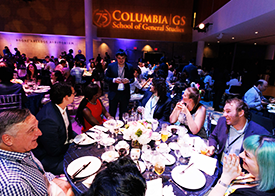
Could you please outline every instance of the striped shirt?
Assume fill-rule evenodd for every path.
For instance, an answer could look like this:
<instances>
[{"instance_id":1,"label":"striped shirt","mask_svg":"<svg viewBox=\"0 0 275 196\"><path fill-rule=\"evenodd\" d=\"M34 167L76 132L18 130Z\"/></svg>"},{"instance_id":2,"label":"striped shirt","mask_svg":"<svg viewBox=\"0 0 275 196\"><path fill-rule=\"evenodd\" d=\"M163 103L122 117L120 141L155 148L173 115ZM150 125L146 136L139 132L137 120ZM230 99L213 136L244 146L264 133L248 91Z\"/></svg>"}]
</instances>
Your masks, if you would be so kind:
<instances>
[{"instance_id":1,"label":"striped shirt","mask_svg":"<svg viewBox=\"0 0 275 196\"><path fill-rule=\"evenodd\" d=\"M0 196L38 196L47 195L47 180L51 181L56 177L52 174L44 171L42 164L38 161L31 152L22 153L7 151L0 149ZM46 177L47 179L43 178Z\"/></svg>"}]
</instances>

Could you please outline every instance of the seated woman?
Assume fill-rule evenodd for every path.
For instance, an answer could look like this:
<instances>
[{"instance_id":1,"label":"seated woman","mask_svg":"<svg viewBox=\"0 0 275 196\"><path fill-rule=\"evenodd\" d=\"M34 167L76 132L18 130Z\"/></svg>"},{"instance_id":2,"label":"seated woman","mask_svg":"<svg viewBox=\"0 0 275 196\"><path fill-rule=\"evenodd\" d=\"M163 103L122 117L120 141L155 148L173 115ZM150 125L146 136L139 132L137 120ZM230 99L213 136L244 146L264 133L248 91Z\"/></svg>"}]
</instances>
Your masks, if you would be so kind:
<instances>
[{"instance_id":1,"label":"seated woman","mask_svg":"<svg viewBox=\"0 0 275 196\"><path fill-rule=\"evenodd\" d=\"M83 126L82 131L83 133L90 129L91 128L96 125L102 125L104 121L102 117L103 114L106 118L109 118L110 116L103 104L99 98L101 95L101 90L98 86L97 84L90 84L85 88L84 92L84 96L85 96L82 100L77 111L76 117L75 118L78 123L78 124Z\"/></svg>"},{"instance_id":2,"label":"seated woman","mask_svg":"<svg viewBox=\"0 0 275 196\"><path fill-rule=\"evenodd\" d=\"M28 82L34 82L38 85L40 85L41 81L41 78L38 72L36 65L33 63L29 64L29 65L27 69L27 73L25 83Z\"/></svg>"},{"instance_id":3,"label":"seated woman","mask_svg":"<svg viewBox=\"0 0 275 196\"><path fill-rule=\"evenodd\" d=\"M206 114L206 110L204 106L200 103L200 94L199 90L194 87L190 87L185 90L185 91L180 102L177 103L173 111L170 116L170 123L176 123L179 119L179 122L185 126L192 134L197 135L203 138L206 138L206 133L203 126L204 124Z\"/></svg>"},{"instance_id":4,"label":"seated woman","mask_svg":"<svg viewBox=\"0 0 275 196\"><path fill-rule=\"evenodd\" d=\"M159 120L166 121L168 120L170 114L171 108L171 99L167 97L166 83L164 78L153 78L152 83L150 91L146 91L143 98L140 101L139 107L138 108L138 112L142 113L144 118L147 119L151 119L155 118Z\"/></svg>"},{"instance_id":5,"label":"seated woman","mask_svg":"<svg viewBox=\"0 0 275 196\"><path fill-rule=\"evenodd\" d=\"M58 82L64 82L64 78L61 72L57 70L56 70L52 72L51 75L51 84L53 85Z\"/></svg>"},{"instance_id":6,"label":"seated woman","mask_svg":"<svg viewBox=\"0 0 275 196\"><path fill-rule=\"evenodd\" d=\"M146 189L146 182L139 171L135 163L131 159L126 157L122 157L115 161L108 164L106 168L98 173L95 177L91 186L87 192L82 195L86 196L125 196L144 196Z\"/></svg>"},{"instance_id":7,"label":"seated woman","mask_svg":"<svg viewBox=\"0 0 275 196\"><path fill-rule=\"evenodd\" d=\"M244 140L243 145L244 151L239 155L243 161L243 168L249 172L252 176L253 181L248 182L248 179L244 181L238 181L242 182L244 189L240 186L234 187L234 179L242 174L241 169L239 162L239 158L235 154L231 154L224 158L223 171L220 179L208 196L223 196L225 192L230 193L230 189L231 191L230 196L268 196L275 195L275 160L275 136L253 135L248 137ZM228 187L231 182L232 182L231 187ZM244 176L240 177L244 179ZM235 183L237 186L237 181Z\"/></svg>"}]
</instances>

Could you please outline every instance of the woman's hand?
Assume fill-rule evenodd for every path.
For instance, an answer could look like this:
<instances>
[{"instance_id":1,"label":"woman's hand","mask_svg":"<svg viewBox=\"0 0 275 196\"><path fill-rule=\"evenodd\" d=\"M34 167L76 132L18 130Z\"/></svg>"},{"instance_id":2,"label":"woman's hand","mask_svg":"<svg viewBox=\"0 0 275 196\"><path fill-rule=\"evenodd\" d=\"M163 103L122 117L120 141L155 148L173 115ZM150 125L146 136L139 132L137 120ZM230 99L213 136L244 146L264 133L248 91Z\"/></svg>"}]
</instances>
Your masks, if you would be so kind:
<instances>
[{"instance_id":1,"label":"woman's hand","mask_svg":"<svg viewBox=\"0 0 275 196\"><path fill-rule=\"evenodd\" d=\"M223 166L223 172L221 177L221 181L229 185L230 184L232 180L241 175L241 168L239 162L239 157L235 154L229 154L229 155L224 157Z\"/></svg>"}]
</instances>

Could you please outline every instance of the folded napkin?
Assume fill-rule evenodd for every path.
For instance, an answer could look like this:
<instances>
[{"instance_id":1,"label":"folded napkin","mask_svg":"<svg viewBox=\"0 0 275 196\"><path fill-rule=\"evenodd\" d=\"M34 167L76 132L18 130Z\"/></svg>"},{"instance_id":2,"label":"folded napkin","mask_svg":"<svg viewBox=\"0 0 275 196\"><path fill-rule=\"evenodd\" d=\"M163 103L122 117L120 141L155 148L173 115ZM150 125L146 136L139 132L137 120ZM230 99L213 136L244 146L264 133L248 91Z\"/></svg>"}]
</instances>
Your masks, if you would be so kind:
<instances>
[{"instance_id":1,"label":"folded napkin","mask_svg":"<svg viewBox=\"0 0 275 196\"><path fill-rule=\"evenodd\" d=\"M164 186L162 192L163 190L163 196L175 196L175 194L174 194L172 185L168 185L170 186L166 185Z\"/></svg>"},{"instance_id":2,"label":"folded napkin","mask_svg":"<svg viewBox=\"0 0 275 196\"><path fill-rule=\"evenodd\" d=\"M162 196L162 180L163 179L159 178L157 179L156 179L149 181L146 182L147 186L147 190L146 191L145 196Z\"/></svg>"},{"instance_id":3,"label":"folded napkin","mask_svg":"<svg viewBox=\"0 0 275 196\"><path fill-rule=\"evenodd\" d=\"M190 164L193 163L194 163L194 166L192 167L196 167L198 169L203 171L207 174L212 176L214 174L216 166L217 159L210 157L209 157L205 155L193 153L190 160Z\"/></svg>"},{"instance_id":4,"label":"folded napkin","mask_svg":"<svg viewBox=\"0 0 275 196\"><path fill-rule=\"evenodd\" d=\"M104 131L102 132L107 132L108 130L108 129L102 126L99 126L97 125L93 127L89 130L97 132L99 130Z\"/></svg>"},{"instance_id":5,"label":"folded napkin","mask_svg":"<svg viewBox=\"0 0 275 196\"><path fill-rule=\"evenodd\" d=\"M97 174L95 174L91 176L82 182L87 188L90 188L91 185L96 175Z\"/></svg>"}]
</instances>

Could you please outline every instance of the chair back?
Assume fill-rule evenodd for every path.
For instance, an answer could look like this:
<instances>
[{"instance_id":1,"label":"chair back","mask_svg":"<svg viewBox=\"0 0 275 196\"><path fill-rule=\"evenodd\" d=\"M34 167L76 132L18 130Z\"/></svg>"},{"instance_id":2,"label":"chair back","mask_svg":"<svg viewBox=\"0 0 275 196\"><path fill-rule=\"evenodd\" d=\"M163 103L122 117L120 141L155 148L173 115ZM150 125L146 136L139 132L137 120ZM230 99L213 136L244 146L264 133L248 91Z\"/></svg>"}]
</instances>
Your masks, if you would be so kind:
<instances>
[{"instance_id":1,"label":"chair back","mask_svg":"<svg viewBox=\"0 0 275 196\"><path fill-rule=\"evenodd\" d=\"M4 95L0 95L0 112L4 110L16 108L20 108L20 109L22 108L21 93L17 94L12 94Z\"/></svg>"},{"instance_id":2,"label":"chair back","mask_svg":"<svg viewBox=\"0 0 275 196\"><path fill-rule=\"evenodd\" d=\"M263 116L261 115L256 114L251 112L251 120L265 128L267 130L273 135L273 124L271 119Z\"/></svg>"},{"instance_id":3,"label":"chair back","mask_svg":"<svg viewBox=\"0 0 275 196\"><path fill-rule=\"evenodd\" d=\"M242 94L242 87L240 86L231 86L229 90L230 93L235 94Z\"/></svg>"}]
</instances>

